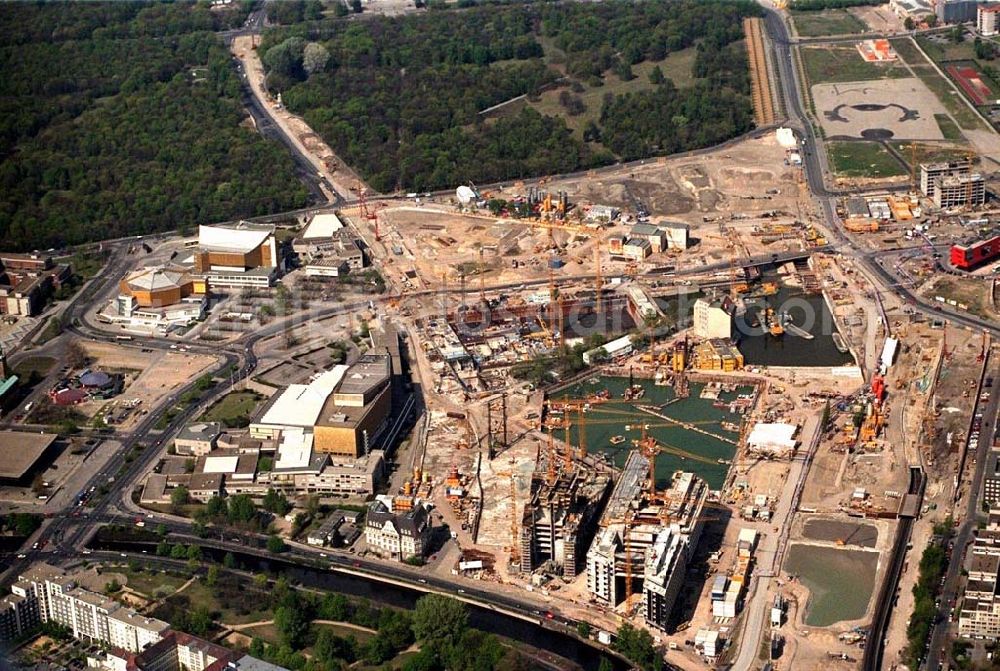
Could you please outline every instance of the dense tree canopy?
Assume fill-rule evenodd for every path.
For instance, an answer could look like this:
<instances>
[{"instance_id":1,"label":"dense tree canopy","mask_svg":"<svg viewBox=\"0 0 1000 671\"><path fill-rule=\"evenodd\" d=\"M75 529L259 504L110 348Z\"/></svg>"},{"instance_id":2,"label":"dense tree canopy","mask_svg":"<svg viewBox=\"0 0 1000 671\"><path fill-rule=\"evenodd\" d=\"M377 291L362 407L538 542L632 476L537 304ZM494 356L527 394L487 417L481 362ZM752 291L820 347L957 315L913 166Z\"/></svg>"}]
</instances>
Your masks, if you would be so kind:
<instances>
[{"instance_id":1,"label":"dense tree canopy","mask_svg":"<svg viewBox=\"0 0 1000 671\"><path fill-rule=\"evenodd\" d=\"M7 248L25 249L54 246L125 235L149 233L197 223L265 213L304 205L307 196L284 149L245 126L239 81L221 39L210 31L240 24L246 18L247 4L225 12L212 11L203 3L100 3L12 3L0 16L3 44L0 48L4 76L0 84L0 235Z\"/></svg>"},{"instance_id":2,"label":"dense tree canopy","mask_svg":"<svg viewBox=\"0 0 1000 671\"><path fill-rule=\"evenodd\" d=\"M329 19L305 22L267 32L260 48L270 90L281 93L287 107L300 115L378 190L416 190L449 186L467 181L488 182L584 168L635 156L665 153L709 145L750 129L752 121L746 61L742 48L732 43L742 37L741 18L761 11L752 2L723 0L656 0L640 3L614 0L603 3L550 3L498 5L356 21ZM581 80L598 87L609 72L626 81L635 76L630 67L645 60L657 61L697 43L696 86L678 90L667 77L656 77L655 89L605 100L600 126L588 130L585 143L571 133L563 119L544 117L530 108L510 106L511 112L490 120L482 111L522 95L531 96L550 86ZM567 94L564 106L570 114L580 114L578 100Z\"/></svg>"}]
</instances>

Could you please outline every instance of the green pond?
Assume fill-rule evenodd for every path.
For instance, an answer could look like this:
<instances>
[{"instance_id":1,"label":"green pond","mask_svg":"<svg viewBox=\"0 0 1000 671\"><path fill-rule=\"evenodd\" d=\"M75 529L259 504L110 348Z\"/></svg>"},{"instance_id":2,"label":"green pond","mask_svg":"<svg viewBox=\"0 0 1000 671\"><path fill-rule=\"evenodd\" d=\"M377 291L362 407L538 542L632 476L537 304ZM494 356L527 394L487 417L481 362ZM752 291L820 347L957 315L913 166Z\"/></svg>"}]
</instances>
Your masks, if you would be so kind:
<instances>
[{"instance_id":1,"label":"green pond","mask_svg":"<svg viewBox=\"0 0 1000 671\"><path fill-rule=\"evenodd\" d=\"M790 546L784 567L786 572L797 577L799 581L809 589L810 594L804 622L809 626L824 627L843 621L856 620L864 617L873 592L879 552L836 548L795 543Z\"/></svg>"},{"instance_id":2,"label":"green pond","mask_svg":"<svg viewBox=\"0 0 1000 671\"><path fill-rule=\"evenodd\" d=\"M628 385L628 377L598 377L552 393L552 401L584 399L605 389L611 393L611 401L604 403L593 403L585 416L585 439L588 452L600 452L608 454L617 466L622 466L635 440L640 439L643 423L647 426L647 435L653 437L668 452L659 452L656 461L657 487L666 487L675 471L682 470L693 472L703 478L712 489L720 489L725 480L738 438L738 429L721 427L723 422L738 426L742 415L715 406L716 400L699 398L705 385L692 383L688 398L676 399L672 386L655 386L652 380L634 380L646 390L642 398L628 401L621 398ZM711 435L686 427L674 425L668 421L638 410L639 405L650 407L670 418L685 422ZM718 402L728 403L741 394L750 394L753 386L742 386L733 392L720 392ZM578 418L572 413L568 439L572 445L579 445ZM626 440L615 445L610 442L614 436L623 436ZM565 431L557 428L555 435L564 439Z\"/></svg>"}]
</instances>

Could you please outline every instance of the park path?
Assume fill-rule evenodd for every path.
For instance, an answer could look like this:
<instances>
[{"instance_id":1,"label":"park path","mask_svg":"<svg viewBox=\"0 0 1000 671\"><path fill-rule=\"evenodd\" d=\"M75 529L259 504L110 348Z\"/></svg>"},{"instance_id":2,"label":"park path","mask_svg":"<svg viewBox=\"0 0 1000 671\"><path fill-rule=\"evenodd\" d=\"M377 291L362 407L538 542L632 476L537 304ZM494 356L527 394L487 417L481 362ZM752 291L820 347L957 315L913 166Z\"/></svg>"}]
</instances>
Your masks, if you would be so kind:
<instances>
[{"instance_id":1,"label":"park path","mask_svg":"<svg viewBox=\"0 0 1000 671\"><path fill-rule=\"evenodd\" d=\"M347 622L317 619L312 621L313 624L328 625L333 625L371 634L378 634L377 630ZM271 619L241 624L219 623L220 626L232 631L238 632L246 629L273 624L275 620Z\"/></svg>"}]
</instances>

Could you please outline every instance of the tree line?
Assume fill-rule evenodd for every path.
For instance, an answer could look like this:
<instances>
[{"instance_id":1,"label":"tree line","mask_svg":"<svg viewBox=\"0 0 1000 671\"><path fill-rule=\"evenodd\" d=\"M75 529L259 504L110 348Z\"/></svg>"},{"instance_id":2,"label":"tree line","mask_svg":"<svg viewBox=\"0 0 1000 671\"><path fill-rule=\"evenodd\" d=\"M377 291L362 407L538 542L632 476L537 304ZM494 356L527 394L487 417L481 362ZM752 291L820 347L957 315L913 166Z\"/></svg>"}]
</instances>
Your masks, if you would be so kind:
<instances>
[{"instance_id":1,"label":"tree line","mask_svg":"<svg viewBox=\"0 0 1000 671\"><path fill-rule=\"evenodd\" d=\"M312 20L268 31L259 49L267 72L267 86L298 114L378 190L425 190L472 181L487 182L569 171L608 164L625 157L663 153L712 144L748 129L751 119L745 58L733 42L742 37L741 18L761 13L755 4L741 0L656 0L639 4L619 0L605 3L528 4L477 6L462 10L438 10L401 17L374 17L366 21ZM612 71L624 80L634 76L630 66L699 44L696 87L680 90L663 80L660 91L605 100L600 126L589 130L585 143L573 135L562 118L544 116L518 102L490 119L482 111L521 96L534 96L566 75L598 87ZM653 129L657 117L675 121ZM567 96L565 106L570 112L579 107ZM553 45L548 55L542 43Z\"/></svg>"},{"instance_id":2,"label":"tree line","mask_svg":"<svg viewBox=\"0 0 1000 671\"><path fill-rule=\"evenodd\" d=\"M0 236L11 250L56 247L118 236L150 233L198 223L267 213L305 205L308 197L285 150L248 127L242 105L240 83L222 41L210 31L242 23L250 6L245 2L226 12L210 11L205 3L14 3L0 17L4 40L0 55L5 75L0 84Z\"/></svg>"}]
</instances>

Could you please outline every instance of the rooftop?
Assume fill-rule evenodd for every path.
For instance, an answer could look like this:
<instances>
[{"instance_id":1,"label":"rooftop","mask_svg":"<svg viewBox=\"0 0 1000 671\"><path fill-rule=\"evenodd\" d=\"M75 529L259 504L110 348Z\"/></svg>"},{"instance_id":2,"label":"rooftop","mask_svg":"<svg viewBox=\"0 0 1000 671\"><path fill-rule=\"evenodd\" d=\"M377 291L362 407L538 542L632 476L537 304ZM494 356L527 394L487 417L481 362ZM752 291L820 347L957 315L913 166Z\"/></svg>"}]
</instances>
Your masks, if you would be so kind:
<instances>
[{"instance_id":1,"label":"rooftop","mask_svg":"<svg viewBox=\"0 0 1000 671\"><path fill-rule=\"evenodd\" d=\"M389 379L391 371L389 356L364 356L356 363L350 367L336 392L338 394L355 394L359 395L366 394Z\"/></svg>"},{"instance_id":2,"label":"rooftop","mask_svg":"<svg viewBox=\"0 0 1000 671\"><path fill-rule=\"evenodd\" d=\"M21 479L28 471L42 456L56 440L58 436L54 434L28 432L4 431L0 434L0 478Z\"/></svg>"},{"instance_id":3,"label":"rooftop","mask_svg":"<svg viewBox=\"0 0 1000 671\"><path fill-rule=\"evenodd\" d=\"M310 240L330 237L340 230L344 229L344 225L336 214L330 213L315 215L301 236L305 240Z\"/></svg>"},{"instance_id":4,"label":"rooftop","mask_svg":"<svg viewBox=\"0 0 1000 671\"><path fill-rule=\"evenodd\" d=\"M199 225L199 246L202 251L209 251L247 253L257 248L267 240L274 232L274 226L247 222L240 222L236 224Z\"/></svg>"},{"instance_id":5,"label":"rooftop","mask_svg":"<svg viewBox=\"0 0 1000 671\"><path fill-rule=\"evenodd\" d=\"M277 457L274 463L275 470L298 469L307 467L311 462L313 443L313 435L300 429L282 431L281 442L278 448Z\"/></svg>"},{"instance_id":6,"label":"rooftop","mask_svg":"<svg viewBox=\"0 0 1000 671\"><path fill-rule=\"evenodd\" d=\"M125 281L132 291L154 291L168 289L179 288L184 280L184 274L180 272L166 269L162 267L147 267L135 271L126 276Z\"/></svg>"},{"instance_id":7,"label":"rooftop","mask_svg":"<svg viewBox=\"0 0 1000 671\"><path fill-rule=\"evenodd\" d=\"M177 435L175 439L184 440L210 440L219 436L222 431L221 423L217 422L196 422L185 426Z\"/></svg>"},{"instance_id":8,"label":"rooftop","mask_svg":"<svg viewBox=\"0 0 1000 671\"><path fill-rule=\"evenodd\" d=\"M261 424L309 427L315 424L331 392L341 380L349 367L345 365L339 365L324 373L307 385L299 384L290 385L276 396L258 423Z\"/></svg>"}]
</instances>

